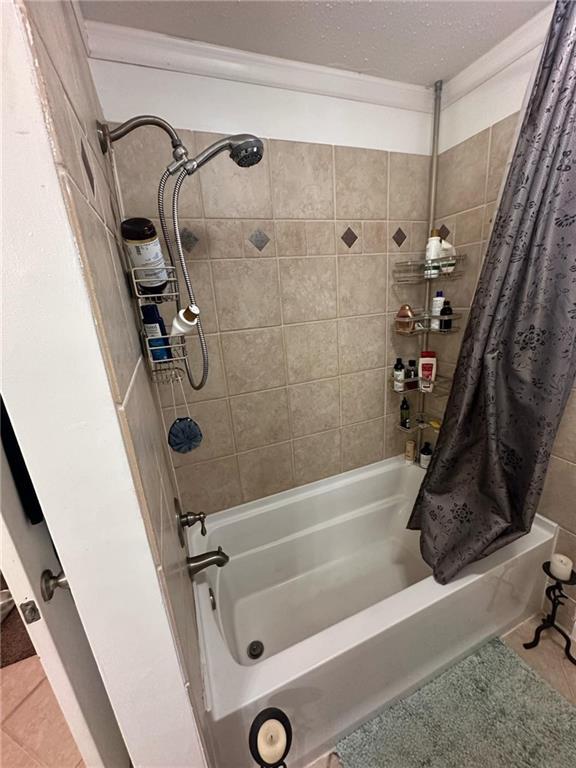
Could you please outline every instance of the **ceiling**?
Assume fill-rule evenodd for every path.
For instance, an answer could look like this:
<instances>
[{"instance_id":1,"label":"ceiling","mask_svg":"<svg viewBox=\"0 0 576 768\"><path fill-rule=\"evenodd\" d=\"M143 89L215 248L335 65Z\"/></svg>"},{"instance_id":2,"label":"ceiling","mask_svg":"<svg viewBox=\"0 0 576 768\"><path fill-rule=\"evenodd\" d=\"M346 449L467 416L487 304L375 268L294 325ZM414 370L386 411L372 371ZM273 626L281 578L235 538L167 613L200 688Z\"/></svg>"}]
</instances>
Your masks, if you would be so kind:
<instances>
[{"instance_id":1,"label":"ceiling","mask_svg":"<svg viewBox=\"0 0 576 768\"><path fill-rule=\"evenodd\" d=\"M80 5L86 18L288 59L327 66L420 85L428 85L439 79L448 80L497 44L550 3L534 0L470 0L426 2L422 0L334 0L330 2L307 1L199 0L177 1L165 0L83 0Z\"/></svg>"}]
</instances>

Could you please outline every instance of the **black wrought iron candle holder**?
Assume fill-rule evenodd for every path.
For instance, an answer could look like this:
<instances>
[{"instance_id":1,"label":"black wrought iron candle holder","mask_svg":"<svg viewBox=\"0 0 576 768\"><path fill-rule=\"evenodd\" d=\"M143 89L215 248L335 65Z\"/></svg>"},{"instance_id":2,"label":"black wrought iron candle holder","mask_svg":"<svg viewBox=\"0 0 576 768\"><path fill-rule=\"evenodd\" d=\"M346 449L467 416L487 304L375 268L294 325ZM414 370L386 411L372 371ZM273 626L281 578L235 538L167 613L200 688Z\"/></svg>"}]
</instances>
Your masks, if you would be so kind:
<instances>
[{"instance_id":1,"label":"black wrought iron candle holder","mask_svg":"<svg viewBox=\"0 0 576 768\"><path fill-rule=\"evenodd\" d=\"M569 598L563 591L563 585L571 586L576 584L576 571L572 570L570 578L566 580L559 579L552 574L550 570L550 561L546 561L542 567L547 576L556 582L550 585L546 588L546 595L552 604L550 612L536 629L534 639L530 642L522 644L524 648L529 649L536 647L539 643L542 632L547 629L553 628L565 639L565 655L572 663L576 665L576 659L571 653L571 640L567 633L559 626L556 623L556 616L558 608L564 604L563 599Z\"/></svg>"}]
</instances>

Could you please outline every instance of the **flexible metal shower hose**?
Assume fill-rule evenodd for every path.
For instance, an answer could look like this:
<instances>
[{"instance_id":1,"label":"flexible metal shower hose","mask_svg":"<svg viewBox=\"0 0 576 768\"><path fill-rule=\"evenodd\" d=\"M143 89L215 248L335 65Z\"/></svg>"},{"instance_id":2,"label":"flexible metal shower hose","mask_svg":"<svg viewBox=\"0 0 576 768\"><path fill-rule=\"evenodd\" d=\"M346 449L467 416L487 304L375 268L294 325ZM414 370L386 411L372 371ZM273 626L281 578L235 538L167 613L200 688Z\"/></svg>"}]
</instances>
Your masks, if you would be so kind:
<instances>
[{"instance_id":1,"label":"flexible metal shower hose","mask_svg":"<svg viewBox=\"0 0 576 768\"><path fill-rule=\"evenodd\" d=\"M174 231L174 238L179 261L181 266L189 298L190 304L196 304L192 285L183 252L180 233L178 209L180 188L187 174L183 169L176 180L173 192L172 205L172 211ZM202 357L202 375L200 380L197 384L194 380L187 355L184 359L186 371L191 386L195 391L203 388L207 381L209 366L208 352L207 345L200 317L199 316L196 324ZM165 170L160 180L158 191L158 208L160 222L170 261L173 267L175 266L171 248L171 241L165 216L164 201L165 186L170 175L169 170ZM180 296L177 297L177 310L182 309Z\"/></svg>"}]
</instances>

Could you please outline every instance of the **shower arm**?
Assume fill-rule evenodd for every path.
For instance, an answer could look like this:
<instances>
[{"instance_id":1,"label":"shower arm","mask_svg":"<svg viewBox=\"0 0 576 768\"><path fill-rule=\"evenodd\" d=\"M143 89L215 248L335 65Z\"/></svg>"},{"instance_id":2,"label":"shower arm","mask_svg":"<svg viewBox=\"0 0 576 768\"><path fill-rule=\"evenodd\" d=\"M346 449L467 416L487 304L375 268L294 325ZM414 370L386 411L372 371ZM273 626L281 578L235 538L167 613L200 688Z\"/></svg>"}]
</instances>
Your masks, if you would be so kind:
<instances>
[{"instance_id":1,"label":"shower arm","mask_svg":"<svg viewBox=\"0 0 576 768\"><path fill-rule=\"evenodd\" d=\"M189 162L188 151L174 128L165 119L152 115L141 115L132 118L111 130L107 124L97 121L97 133L102 153L106 154L111 144L127 135L137 128L147 126L158 127L168 135L171 141L174 161L166 168L172 176Z\"/></svg>"}]
</instances>

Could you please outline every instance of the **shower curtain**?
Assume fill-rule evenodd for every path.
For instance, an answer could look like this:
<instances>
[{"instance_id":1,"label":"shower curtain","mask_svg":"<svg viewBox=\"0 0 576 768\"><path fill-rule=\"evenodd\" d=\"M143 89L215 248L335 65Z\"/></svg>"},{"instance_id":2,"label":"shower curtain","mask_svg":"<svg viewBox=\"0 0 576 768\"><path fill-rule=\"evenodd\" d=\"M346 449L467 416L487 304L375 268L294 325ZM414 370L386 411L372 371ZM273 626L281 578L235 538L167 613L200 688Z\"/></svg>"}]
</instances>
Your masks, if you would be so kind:
<instances>
[{"instance_id":1,"label":"shower curtain","mask_svg":"<svg viewBox=\"0 0 576 768\"><path fill-rule=\"evenodd\" d=\"M576 374L576 2L558 1L510 167L467 326L445 416L432 460L407 527L421 531L421 553L440 583L447 583L466 565L483 557L529 532L537 508L556 431ZM566 504L575 505L575 499L567 499Z\"/></svg>"}]
</instances>

